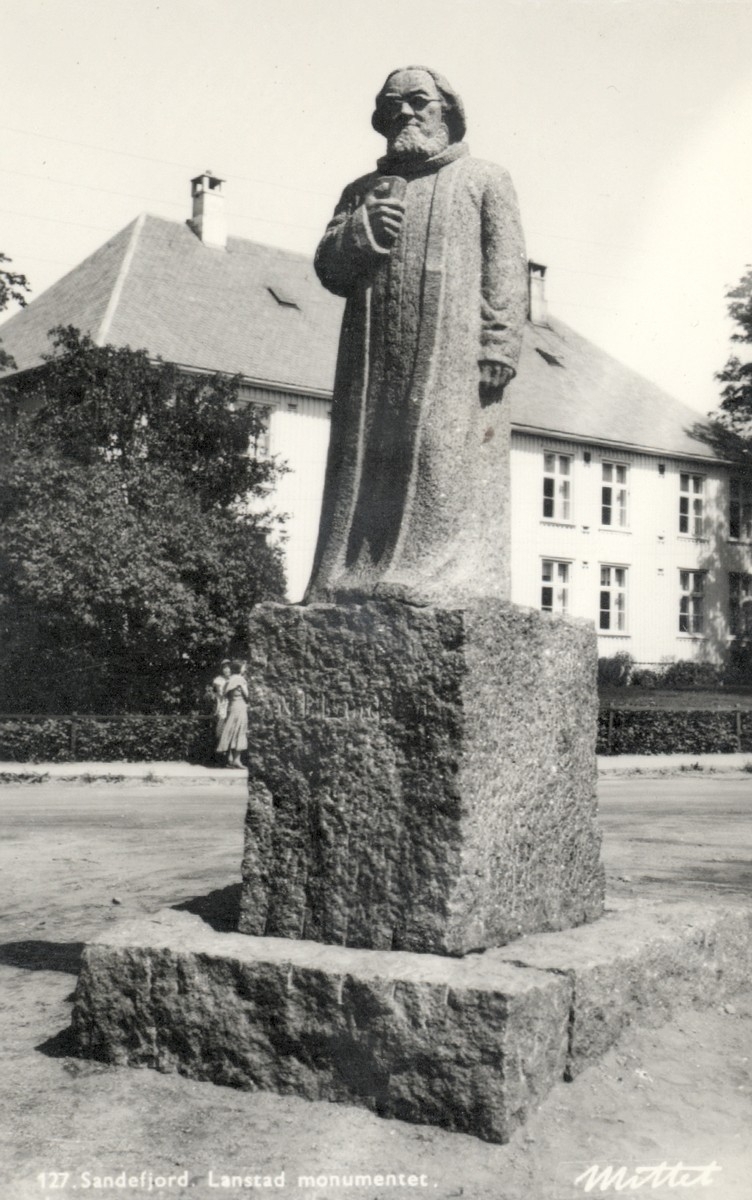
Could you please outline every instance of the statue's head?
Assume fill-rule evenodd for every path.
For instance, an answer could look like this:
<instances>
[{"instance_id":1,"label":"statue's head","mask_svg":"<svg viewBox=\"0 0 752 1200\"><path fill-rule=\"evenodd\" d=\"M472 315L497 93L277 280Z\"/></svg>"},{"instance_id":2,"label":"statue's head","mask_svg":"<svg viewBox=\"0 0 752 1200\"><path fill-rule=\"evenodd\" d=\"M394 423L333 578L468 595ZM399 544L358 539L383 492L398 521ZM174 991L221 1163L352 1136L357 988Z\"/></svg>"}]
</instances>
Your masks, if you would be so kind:
<instances>
[{"instance_id":1,"label":"statue's head","mask_svg":"<svg viewBox=\"0 0 752 1200\"><path fill-rule=\"evenodd\" d=\"M465 119L462 101L443 76L429 68L418 66L410 66L391 71L376 99L372 122L374 129L386 138L389 153L396 156L422 159L437 154L449 144L462 140L465 134Z\"/></svg>"}]
</instances>

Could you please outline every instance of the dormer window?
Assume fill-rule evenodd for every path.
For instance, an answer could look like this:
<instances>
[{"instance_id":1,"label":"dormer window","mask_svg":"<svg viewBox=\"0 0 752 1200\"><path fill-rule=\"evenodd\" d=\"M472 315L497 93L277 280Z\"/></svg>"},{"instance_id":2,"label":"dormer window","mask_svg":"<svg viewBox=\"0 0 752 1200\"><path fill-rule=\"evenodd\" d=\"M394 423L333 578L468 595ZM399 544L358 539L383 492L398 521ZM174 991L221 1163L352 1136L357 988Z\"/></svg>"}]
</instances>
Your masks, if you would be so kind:
<instances>
[{"instance_id":1,"label":"dormer window","mask_svg":"<svg viewBox=\"0 0 752 1200\"><path fill-rule=\"evenodd\" d=\"M267 289L277 302L281 306L300 310L300 307L294 298L293 298L281 288L276 285L273 287L268 285Z\"/></svg>"}]
</instances>

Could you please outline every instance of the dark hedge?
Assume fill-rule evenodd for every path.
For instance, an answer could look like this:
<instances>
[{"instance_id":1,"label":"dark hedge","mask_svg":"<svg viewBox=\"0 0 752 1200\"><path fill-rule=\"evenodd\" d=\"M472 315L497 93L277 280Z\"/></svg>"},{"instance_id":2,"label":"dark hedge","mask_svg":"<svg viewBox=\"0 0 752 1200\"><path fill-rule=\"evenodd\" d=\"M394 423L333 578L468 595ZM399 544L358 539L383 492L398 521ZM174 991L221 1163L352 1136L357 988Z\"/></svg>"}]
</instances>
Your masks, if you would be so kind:
<instances>
[{"instance_id":1,"label":"dark hedge","mask_svg":"<svg viewBox=\"0 0 752 1200\"><path fill-rule=\"evenodd\" d=\"M94 717L43 717L0 720L0 761L31 762L58 762L177 761L208 762L212 760L214 747L214 720L197 715L165 715L131 716L101 721Z\"/></svg>"},{"instance_id":2,"label":"dark hedge","mask_svg":"<svg viewBox=\"0 0 752 1200\"><path fill-rule=\"evenodd\" d=\"M173 761L212 762L214 758L214 720L202 715L179 715L128 716L107 720L84 716L74 717L17 718L0 720L0 762L64 762ZM613 712L611 746L608 742L609 713L607 709L601 710L598 727L597 754L643 754L752 752L752 711L692 711L634 710L614 708ZM75 725L73 742L71 738L71 722Z\"/></svg>"},{"instance_id":3,"label":"dark hedge","mask_svg":"<svg viewBox=\"0 0 752 1200\"><path fill-rule=\"evenodd\" d=\"M609 710L602 710L599 719L597 750L598 754L620 754L727 753L752 751L752 712L718 711L675 711L613 709L610 747L608 740ZM741 736L737 735L739 716Z\"/></svg>"}]
</instances>

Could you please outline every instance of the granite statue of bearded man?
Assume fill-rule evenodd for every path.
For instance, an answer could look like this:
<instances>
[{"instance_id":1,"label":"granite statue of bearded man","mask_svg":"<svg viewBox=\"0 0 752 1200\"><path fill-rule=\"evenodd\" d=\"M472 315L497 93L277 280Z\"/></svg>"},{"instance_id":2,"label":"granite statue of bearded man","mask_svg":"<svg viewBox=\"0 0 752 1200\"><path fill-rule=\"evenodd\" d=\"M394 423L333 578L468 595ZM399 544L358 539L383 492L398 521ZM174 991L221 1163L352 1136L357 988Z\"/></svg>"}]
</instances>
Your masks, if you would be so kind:
<instances>
[{"instance_id":1,"label":"granite statue of bearded man","mask_svg":"<svg viewBox=\"0 0 752 1200\"><path fill-rule=\"evenodd\" d=\"M374 171L346 187L316 253L315 268L325 288L346 298L333 401L331 435L318 544L305 602L364 597L402 598L414 603L442 602L469 594L509 598L509 403L501 398L515 371L527 309L526 259L515 193L505 169L469 156L462 102L443 77L428 68L410 67L392 72L378 95L371 124L387 139L387 152Z\"/></svg>"}]
</instances>

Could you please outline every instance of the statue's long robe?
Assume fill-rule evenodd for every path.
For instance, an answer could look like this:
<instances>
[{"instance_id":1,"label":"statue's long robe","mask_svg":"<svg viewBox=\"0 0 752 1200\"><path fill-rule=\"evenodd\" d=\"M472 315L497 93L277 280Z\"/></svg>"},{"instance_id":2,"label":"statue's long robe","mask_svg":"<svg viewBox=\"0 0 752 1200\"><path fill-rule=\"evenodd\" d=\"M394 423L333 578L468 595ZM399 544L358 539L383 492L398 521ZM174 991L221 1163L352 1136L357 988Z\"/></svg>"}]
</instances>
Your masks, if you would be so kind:
<instances>
[{"instance_id":1,"label":"statue's long robe","mask_svg":"<svg viewBox=\"0 0 752 1200\"><path fill-rule=\"evenodd\" d=\"M482 359L516 367L527 308L527 269L516 198L506 170L468 156L464 143L454 145L407 177L404 221L392 250L380 248L369 226L363 199L389 164L347 186L316 253L315 266L324 287L347 298L341 334L332 410L331 435L318 544L306 601L333 599L338 593L399 594L424 601L458 592L509 596L509 401L484 405L479 397L479 363Z\"/></svg>"}]
</instances>

